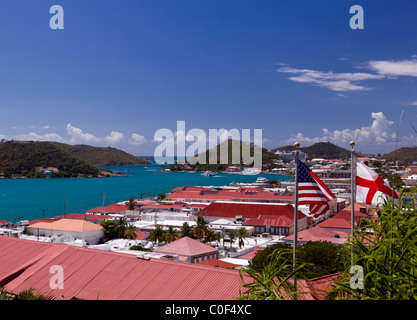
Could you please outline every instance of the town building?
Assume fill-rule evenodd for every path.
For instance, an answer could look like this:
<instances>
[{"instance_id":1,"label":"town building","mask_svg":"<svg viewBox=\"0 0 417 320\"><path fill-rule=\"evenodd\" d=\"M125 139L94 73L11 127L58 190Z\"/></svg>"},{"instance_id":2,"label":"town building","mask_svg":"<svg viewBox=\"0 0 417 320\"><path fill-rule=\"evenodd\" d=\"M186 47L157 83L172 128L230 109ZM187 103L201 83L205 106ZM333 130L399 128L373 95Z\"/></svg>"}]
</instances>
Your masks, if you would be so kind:
<instances>
[{"instance_id":1,"label":"town building","mask_svg":"<svg viewBox=\"0 0 417 320\"><path fill-rule=\"evenodd\" d=\"M71 219L60 219L55 221L51 219L50 223L45 221L33 223L27 226L25 230L27 234L28 233L39 236L52 237L54 234L65 233L70 235L76 239L80 239L84 240L89 244L95 244L99 242L103 237L103 227L94 223L85 220Z\"/></svg>"},{"instance_id":2,"label":"town building","mask_svg":"<svg viewBox=\"0 0 417 320\"><path fill-rule=\"evenodd\" d=\"M167 254L168 255L172 255L174 260L190 263L197 263L205 260L212 259L218 259L218 249L212 247L197 240L192 239L188 237L182 237L182 238L155 249L154 252Z\"/></svg>"},{"instance_id":3,"label":"town building","mask_svg":"<svg viewBox=\"0 0 417 320\"><path fill-rule=\"evenodd\" d=\"M232 221L236 223L255 227L255 233L262 233L263 228L269 226L271 232L278 235L287 235L294 232L293 225L294 209L293 205L276 203L272 204L268 203L260 203L238 202L228 201L230 202L214 202L195 215L202 216L210 223L219 219L222 218ZM300 231L308 227L311 222L309 218L300 211L298 211L298 227ZM272 225L262 224L265 222L269 223L270 219L275 224L272 231Z\"/></svg>"}]
</instances>

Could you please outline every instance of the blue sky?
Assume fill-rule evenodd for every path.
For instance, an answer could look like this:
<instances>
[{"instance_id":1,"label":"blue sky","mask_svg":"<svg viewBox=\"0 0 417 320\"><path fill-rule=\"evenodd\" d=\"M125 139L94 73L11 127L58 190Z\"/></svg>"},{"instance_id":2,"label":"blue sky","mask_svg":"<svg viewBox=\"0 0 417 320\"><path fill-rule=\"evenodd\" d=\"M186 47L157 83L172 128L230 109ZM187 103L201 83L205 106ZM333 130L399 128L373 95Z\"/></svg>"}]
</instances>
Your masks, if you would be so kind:
<instances>
[{"instance_id":1,"label":"blue sky","mask_svg":"<svg viewBox=\"0 0 417 320\"><path fill-rule=\"evenodd\" d=\"M272 148L300 141L303 147L319 141L330 141L347 149L352 138L357 142L357 150L373 153L385 153L394 150L400 115L404 109L399 140L399 146L417 146L417 136L411 125L417 126L417 2L413 0L391 1L334 1L312 0L286 1L268 0L250 1L126 0L122 1L86 0L14 0L0 3L0 138L20 140L47 140L116 147L137 155L152 155L157 144L153 140L155 131L164 127L176 131L177 121L186 121L186 129L263 129L263 147ZM350 7L360 3L364 10L364 30L353 30L349 27ZM49 8L56 3L64 8L64 30L51 30Z\"/></svg>"}]
</instances>

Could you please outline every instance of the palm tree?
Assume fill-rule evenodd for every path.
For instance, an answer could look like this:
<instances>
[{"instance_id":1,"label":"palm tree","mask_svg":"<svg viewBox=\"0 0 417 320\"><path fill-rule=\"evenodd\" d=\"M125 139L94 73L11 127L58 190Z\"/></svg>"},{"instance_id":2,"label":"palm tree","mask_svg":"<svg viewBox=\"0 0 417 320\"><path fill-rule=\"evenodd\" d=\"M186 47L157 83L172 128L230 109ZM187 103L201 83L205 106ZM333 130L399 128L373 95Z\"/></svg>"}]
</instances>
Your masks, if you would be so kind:
<instances>
[{"instance_id":1,"label":"palm tree","mask_svg":"<svg viewBox=\"0 0 417 320\"><path fill-rule=\"evenodd\" d=\"M165 240L164 234L165 234L164 230L163 230L161 225L157 225L157 227L153 230L150 233L149 238L152 242L157 243L161 242Z\"/></svg>"},{"instance_id":2,"label":"palm tree","mask_svg":"<svg viewBox=\"0 0 417 320\"><path fill-rule=\"evenodd\" d=\"M157 200L160 201L162 201L166 198L166 194L164 193L159 193L157 196Z\"/></svg>"},{"instance_id":3,"label":"palm tree","mask_svg":"<svg viewBox=\"0 0 417 320\"><path fill-rule=\"evenodd\" d=\"M187 237L185 236L192 238L193 236L193 231L192 229L187 222L184 222L181 228L181 230L179 236L182 237Z\"/></svg>"},{"instance_id":4,"label":"palm tree","mask_svg":"<svg viewBox=\"0 0 417 320\"><path fill-rule=\"evenodd\" d=\"M136 229L133 224L128 225L126 219L122 218L120 218L116 220L105 220L100 222L101 226L103 226L104 230L104 234L106 239L109 240L117 238L122 238L135 239L137 235L133 232L137 230Z\"/></svg>"},{"instance_id":5,"label":"palm tree","mask_svg":"<svg viewBox=\"0 0 417 320\"><path fill-rule=\"evenodd\" d=\"M219 241L221 237L220 233L216 232L212 230L208 230L208 231L204 239L204 243L205 242Z\"/></svg>"},{"instance_id":6,"label":"palm tree","mask_svg":"<svg viewBox=\"0 0 417 320\"><path fill-rule=\"evenodd\" d=\"M201 240L208 231L207 225L208 223L202 216L198 216L197 219L196 224L193 229L193 232L196 237L196 238Z\"/></svg>"},{"instance_id":7,"label":"palm tree","mask_svg":"<svg viewBox=\"0 0 417 320\"><path fill-rule=\"evenodd\" d=\"M169 226L167 231L166 231L164 235L167 242L167 243L171 243L171 242L175 241L178 236L178 231L174 229L174 227L173 226Z\"/></svg>"},{"instance_id":8,"label":"palm tree","mask_svg":"<svg viewBox=\"0 0 417 320\"><path fill-rule=\"evenodd\" d=\"M229 236L230 240L230 250L232 247L232 243L234 242L235 236L235 234L236 236L235 231L231 230L226 234Z\"/></svg>"},{"instance_id":9,"label":"palm tree","mask_svg":"<svg viewBox=\"0 0 417 320\"><path fill-rule=\"evenodd\" d=\"M137 236L136 231L136 227L132 224L130 224L126 226L126 229L124 234L124 238L131 239L136 239Z\"/></svg>"},{"instance_id":10,"label":"palm tree","mask_svg":"<svg viewBox=\"0 0 417 320\"><path fill-rule=\"evenodd\" d=\"M135 205L134 199L131 197L128 202L128 210L132 211L135 210L136 206Z\"/></svg>"},{"instance_id":11,"label":"palm tree","mask_svg":"<svg viewBox=\"0 0 417 320\"><path fill-rule=\"evenodd\" d=\"M240 227L236 232L236 236L237 234L238 240L239 248L244 247L244 240L249 234L248 235L248 230L244 227Z\"/></svg>"},{"instance_id":12,"label":"palm tree","mask_svg":"<svg viewBox=\"0 0 417 320\"><path fill-rule=\"evenodd\" d=\"M122 238L125 236L127 229L127 223L125 219L124 218L120 218L117 220L115 220L114 231L117 236L117 238Z\"/></svg>"}]
</instances>

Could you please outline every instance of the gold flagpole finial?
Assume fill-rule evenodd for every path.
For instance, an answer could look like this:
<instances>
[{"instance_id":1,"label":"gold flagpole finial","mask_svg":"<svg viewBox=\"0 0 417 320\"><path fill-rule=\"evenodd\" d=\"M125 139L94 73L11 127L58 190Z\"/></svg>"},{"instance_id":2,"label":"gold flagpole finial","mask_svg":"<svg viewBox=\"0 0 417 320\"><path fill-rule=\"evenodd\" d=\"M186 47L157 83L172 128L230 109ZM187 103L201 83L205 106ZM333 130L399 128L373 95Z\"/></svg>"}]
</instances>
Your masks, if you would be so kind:
<instances>
[{"instance_id":1,"label":"gold flagpole finial","mask_svg":"<svg viewBox=\"0 0 417 320\"><path fill-rule=\"evenodd\" d=\"M294 145L294 146L297 150L300 146L300 143L299 142L295 142Z\"/></svg>"},{"instance_id":2,"label":"gold flagpole finial","mask_svg":"<svg viewBox=\"0 0 417 320\"><path fill-rule=\"evenodd\" d=\"M350 145L352 148L355 146L355 142L353 141L352 142L351 140Z\"/></svg>"}]
</instances>

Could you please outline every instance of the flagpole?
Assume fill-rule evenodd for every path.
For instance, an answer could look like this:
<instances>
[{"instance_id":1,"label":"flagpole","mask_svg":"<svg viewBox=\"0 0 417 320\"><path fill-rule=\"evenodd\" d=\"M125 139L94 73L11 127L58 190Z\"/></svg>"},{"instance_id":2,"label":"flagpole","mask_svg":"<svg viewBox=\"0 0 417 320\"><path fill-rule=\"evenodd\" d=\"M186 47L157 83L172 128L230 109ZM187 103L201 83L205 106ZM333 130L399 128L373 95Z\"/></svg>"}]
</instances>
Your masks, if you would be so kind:
<instances>
[{"instance_id":1,"label":"flagpole","mask_svg":"<svg viewBox=\"0 0 417 320\"><path fill-rule=\"evenodd\" d=\"M350 144L351 148L351 234L353 237L354 221L354 214L355 194L355 158L354 151L355 142L351 140Z\"/></svg>"},{"instance_id":2,"label":"flagpole","mask_svg":"<svg viewBox=\"0 0 417 320\"><path fill-rule=\"evenodd\" d=\"M298 178L299 172L298 168L299 158L299 150L300 144L301 143L297 142L294 144L295 150L296 148L295 155L295 195L294 216L294 231L293 252L293 270L297 269L296 268L296 253L298 238L298 201L299 203L298 195ZM296 293L297 289L297 281L295 273L293 276L294 284L294 290Z\"/></svg>"},{"instance_id":3,"label":"flagpole","mask_svg":"<svg viewBox=\"0 0 417 320\"><path fill-rule=\"evenodd\" d=\"M356 181L355 183L356 172L355 174L356 164L354 151L355 142L351 140L350 144L351 148L351 233L350 231L351 237L353 237L354 223L354 214L355 208L354 208L356 197ZM351 263L353 266L353 254L352 252L351 259Z\"/></svg>"}]
</instances>

